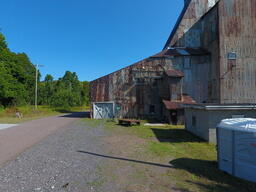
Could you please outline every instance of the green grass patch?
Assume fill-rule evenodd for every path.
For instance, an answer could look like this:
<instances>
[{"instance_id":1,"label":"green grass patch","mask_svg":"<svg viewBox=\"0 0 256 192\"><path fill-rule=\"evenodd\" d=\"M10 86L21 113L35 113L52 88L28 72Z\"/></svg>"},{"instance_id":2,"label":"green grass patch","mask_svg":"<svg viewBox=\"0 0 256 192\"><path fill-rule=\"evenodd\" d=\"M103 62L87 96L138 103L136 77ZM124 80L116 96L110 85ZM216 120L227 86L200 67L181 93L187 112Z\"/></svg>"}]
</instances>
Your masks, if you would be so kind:
<instances>
[{"instance_id":1,"label":"green grass patch","mask_svg":"<svg viewBox=\"0 0 256 192\"><path fill-rule=\"evenodd\" d=\"M94 179L93 181L87 182L87 185L92 186L90 187L98 188L102 187L105 182L103 177L101 168L102 167L98 166L95 171L96 174L98 178Z\"/></svg>"},{"instance_id":2,"label":"green grass patch","mask_svg":"<svg viewBox=\"0 0 256 192\"><path fill-rule=\"evenodd\" d=\"M166 174L170 179L170 181L175 181L177 190L188 192L256 192L256 184L239 179L218 170L217 165L217 156L216 145L208 143L185 130L183 126L172 126L168 125L159 127L144 126L144 125L128 127L120 126L115 122L100 120L89 120L87 119L83 121L92 126L103 126L114 134L128 134L136 136L145 140L147 144L145 146L144 150L145 156L150 157L152 161L162 159L165 161L169 159L169 164L173 166L173 169L168 169Z\"/></svg>"},{"instance_id":3,"label":"green grass patch","mask_svg":"<svg viewBox=\"0 0 256 192\"><path fill-rule=\"evenodd\" d=\"M88 107L76 107L68 109L52 108L48 106L38 106L37 110L35 110L34 106L29 105L27 106L14 107L6 108L7 109L0 108L0 123L8 123L6 124L13 123L20 123L26 121L37 119L50 116L62 114L60 113L70 113L74 112L87 111L88 109ZM15 116L16 111L18 111L22 113L23 114L23 118L20 119Z\"/></svg>"},{"instance_id":4,"label":"green grass patch","mask_svg":"<svg viewBox=\"0 0 256 192\"><path fill-rule=\"evenodd\" d=\"M0 115L0 123L20 123L22 122L31 120L45 117L54 115L61 114L48 106L38 106L38 109L36 110L35 111L34 106L22 106L20 107L14 107L1 110ZM16 113L17 110L23 114L23 118L20 119L16 117L15 112Z\"/></svg>"},{"instance_id":5,"label":"green grass patch","mask_svg":"<svg viewBox=\"0 0 256 192\"><path fill-rule=\"evenodd\" d=\"M256 184L236 178L218 170L217 165L217 153L215 144L210 144L185 130L183 126L146 127L148 126L135 126L130 128L128 132L137 135L137 136L148 140L148 144L145 149L146 153L154 157L165 159L170 159L170 165L174 165L174 169L169 172L170 179L174 179L178 186L182 190L191 192L198 191L204 191L211 192L216 191L221 192L225 192L229 191L236 192L256 191Z\"/></svg>"}]
</instances>

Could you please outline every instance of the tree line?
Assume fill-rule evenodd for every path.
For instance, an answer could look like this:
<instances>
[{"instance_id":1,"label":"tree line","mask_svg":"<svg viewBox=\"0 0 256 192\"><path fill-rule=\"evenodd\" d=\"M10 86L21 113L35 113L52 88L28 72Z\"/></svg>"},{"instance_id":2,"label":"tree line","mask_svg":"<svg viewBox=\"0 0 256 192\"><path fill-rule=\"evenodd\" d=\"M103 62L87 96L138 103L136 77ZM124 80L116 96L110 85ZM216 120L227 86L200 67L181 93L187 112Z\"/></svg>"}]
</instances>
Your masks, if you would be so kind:
<instances>
[{"instance_id":1,"label":"tree line","mask_svg":"<svg viewBox=\"0 0 256 192\"><path fill-rule=\"evenodd\" d=\"M30 105L34 104L35 92L35 78L36 68L25 53L15 53L10 50L5 39L4 35L0 33L0 107L6 107L26 105ZM63 77L56 80L50 75L48 74L43 81L40 82L40 71L38 77L38 104L45 105L49 105L55 107L61 107L66 108L76 106L88 105L89 101L89 83L85 81L86 82L80 82L76 73L74 72L66 71Z\"/></svg>"},{"instance_id":2,"label":"tree line","mask_svg":"<svg viewBox=\"0 0 256 192\"><path fill-rule=\"evenodd\" d=\"M78 77L75 72L66 71L66 72L62 78L60 78L56 81L54 81L52 76L48 74L45 78L44 81L40 82L39 91L39 104L44 105L49 105L55 107L60 107L67 108L76 106L89 105L89 82L85 81L81 83L78 79Z\"/></svg>"}]
</instances>

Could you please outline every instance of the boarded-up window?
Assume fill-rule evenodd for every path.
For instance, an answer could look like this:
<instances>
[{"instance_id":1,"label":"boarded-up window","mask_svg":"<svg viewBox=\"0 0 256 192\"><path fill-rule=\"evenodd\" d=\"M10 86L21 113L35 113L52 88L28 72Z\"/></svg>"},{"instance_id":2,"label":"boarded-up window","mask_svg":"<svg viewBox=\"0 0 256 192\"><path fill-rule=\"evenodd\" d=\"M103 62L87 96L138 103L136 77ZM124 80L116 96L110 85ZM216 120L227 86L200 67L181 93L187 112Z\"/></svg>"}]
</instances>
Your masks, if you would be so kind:
<instances>
[{"instance_id":1,"label":"boarded-up window","mask_svg":"<svg viewBox=\"0 0 256 192\"><path fill-rule=\"evenodd\" d=\"M150 114L154 114L155 112L155 106L154 105L150 105L149 108L149 112Z\"/></svg>"}]
</instances>

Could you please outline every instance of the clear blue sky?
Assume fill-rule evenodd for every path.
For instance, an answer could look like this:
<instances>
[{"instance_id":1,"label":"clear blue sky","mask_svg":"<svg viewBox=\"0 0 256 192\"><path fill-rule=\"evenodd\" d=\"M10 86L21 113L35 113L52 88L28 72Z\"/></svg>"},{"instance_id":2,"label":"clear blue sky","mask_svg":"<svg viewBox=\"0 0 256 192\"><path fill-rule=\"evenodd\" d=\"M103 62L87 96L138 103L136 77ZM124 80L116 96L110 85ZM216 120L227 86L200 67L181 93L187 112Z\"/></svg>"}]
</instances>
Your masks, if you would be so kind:
<instances>
[{"instance_id":1,"label":"clear blue sky","mask_svg":"<svg viewBox=\"0 0 256 192\"><path fill-rule=\"evenodd\" d=\"M7 0L1 2L0 21L0 27L7 40L8 44L12 51L17 52L23 52L27 53L33 63L45 65L40 70L43 77L48 73L53 75L55 79L61 77L66 70L77 72L80 80L92 80L107 74L159 52L163 47L182 9L184 0Z\"/></svg>"}]
</instances>

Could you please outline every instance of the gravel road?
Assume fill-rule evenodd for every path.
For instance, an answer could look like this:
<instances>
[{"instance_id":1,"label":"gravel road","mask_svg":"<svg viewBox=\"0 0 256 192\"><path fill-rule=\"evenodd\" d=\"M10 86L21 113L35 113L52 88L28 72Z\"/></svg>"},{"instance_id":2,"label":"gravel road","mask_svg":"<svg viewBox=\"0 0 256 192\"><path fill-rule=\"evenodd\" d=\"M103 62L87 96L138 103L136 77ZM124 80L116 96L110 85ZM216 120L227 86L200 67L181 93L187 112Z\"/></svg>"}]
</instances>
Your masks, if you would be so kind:
<instances>
[{"instance_id":1,"label":"gravel road","mask_svg":"<svg viewBox=\"0 0 256 192\"><path fill-rule=\"evenodd\" d=\"M66 126L85 115L85 113L74 113L69 115L55 116L40 119L26 122L21 124L17 126L2 130L0 130L0 166L16 157L21 153L28 148L32 146L56 131L61 128Z\"/></svg>"},{"instance_id":2,"label":"gravel road","mask_svg":"<svg viewBox=\"0 0 256 192\"><path fill-rule=\"evenodd\" d=\"M69 191L76 192L101 191L101 182L102 182L100 165L104 163L102 159L81 153L78 151L92 151L96 153L102 153L103 151L104 143L102 143L100 138L105 135L104 131L99 127L95 129L84 125L82 121L74 121L75 117L62 117L62 127L56 130L56 127L52 128L56 132L49 134L49 131L43 135L45 138L38 143L32 146L15 159L6 163L0 169L0 192L45 192L52 191L65 192ZM37 122L48 125L49 121L43 120L37 120L32 122L36 125ZM34 139L30 144L35 143Z\"/></svg>"}]
</instances>

